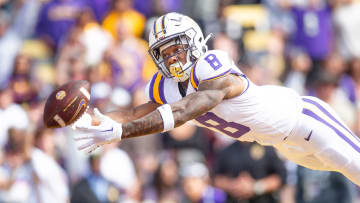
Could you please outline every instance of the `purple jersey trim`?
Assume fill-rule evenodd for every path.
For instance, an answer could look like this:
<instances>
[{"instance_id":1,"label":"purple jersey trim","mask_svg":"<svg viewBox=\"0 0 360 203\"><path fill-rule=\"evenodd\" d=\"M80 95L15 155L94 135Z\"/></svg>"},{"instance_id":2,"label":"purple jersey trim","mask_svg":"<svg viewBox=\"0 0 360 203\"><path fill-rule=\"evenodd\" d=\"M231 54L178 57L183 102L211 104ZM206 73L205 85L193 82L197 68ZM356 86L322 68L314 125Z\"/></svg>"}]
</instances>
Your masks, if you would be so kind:
<instances>
[{"instance_id":1,"label":"purple jersey trim","mask_svg":"<svg viewBox=\"0 0 360 203\"><path fill-rule=\"evenodd\" d=\"M247 85L245 89L239 96L243 95L248 89L250 85L250 82L246 76L240 72L234 69L232 69L230 74L234 74L235 75L240 76L246 79L247 83Z\"/></svg>"},{"instance_id":2,"label":"purple jersey trim","mask_svg":"<svg viewBox=\"0 0 360 203\"><path fill-rule=\"evenodd\" d=\"M164 91L164 83L165 79L162 75L159 86L159 92L160 98L165 105L167 102L165 98Z\"/></svg>"},{"instance_id":3,"label":"purple jersey trim","mask_svg":"<svg viewBox=\"0 0 360 203\"><path fill-rule=\"evenodd\" d=\"M153 102L157 103L156 102L154 98L153 91L154 85L156 78L159 73L158 71L156 74L155 73L152 79L151 78L150 86L149 91L150 89L149 94L150 98Z\"/></svg>"},{"instance_id":4,"label":"purple jersey trim","mask_svg":"<svg viewBox=\"0 0 360 203\"><path fill-rule=\"evenodd\" d=\"M250 81L248 79L244 74L241 74L239 75L247 80L247 85L245 89L239 96L243 95L248 89L250 85Z\"/></svg>"},{"instance_id":5,"label":"purple jersey trim","mask_svg":"<svg viewBox=\"0 0 360 203\"><path fill-rule=\"evenodd\" d=\"M193 68L192 73L193 71L192 75L193 73L193 79L196 85L198 86L199 85L199 81L196 75L196 70L195 70L197 66L197 63L196 63Z\"/></svg>"},{"instance_id":6,"label":"purple jersey trim","mask_svg":"<svg viewBox=\"0 0 360 203\"><path fill-rule=\"evenodd\" d=\"M242 76L245 75L240 72L236 70L232 69L231 70L231 74L233 74L238 76Z\"/></svg>"},{"instance_id":7,"label":"purple jersey trim","mask_svg":"<svg viewBox=\"0 0 360 203\"><path fill-rule=\"evenodd\" d=\"M347 137L339 130L335 127L330 124L321 118L313 112L311 110L304 108L302 112L303 113L315 119L324 124L330 128L340 137L346 142L351 145L353 149L360 153L360 148Z\"/></svg>"},{"instance_id":8,"label":"purple jersey trim","mask_svg":"<svg viewBox=\"0 0 360 203\"><path fill-rule=\"evenodd\" d=\"M213 77L203 80L204 81L212 80L218 78L219 78L227 74L233 70L231 69L230 69L226 71L225 72Z\"/></svg>"}]
</instances>

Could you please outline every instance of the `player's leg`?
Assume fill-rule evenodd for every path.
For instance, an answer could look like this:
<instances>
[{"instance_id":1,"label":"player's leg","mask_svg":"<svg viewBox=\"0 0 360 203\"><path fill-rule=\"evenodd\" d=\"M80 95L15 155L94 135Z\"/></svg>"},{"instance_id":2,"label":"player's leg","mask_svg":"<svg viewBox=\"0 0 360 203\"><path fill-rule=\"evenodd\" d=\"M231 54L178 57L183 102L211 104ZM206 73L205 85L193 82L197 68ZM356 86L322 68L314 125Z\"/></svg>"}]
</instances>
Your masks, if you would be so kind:
<instances>
[{"instance_id":1,"label":"player's leg","mask_svg":"<svg viewBox=\"0 0 360 203\"><path fill-rule=\"evenodd\" d=\"M346 147L341 150L336 150L336 148L334 147L330 147L314 155L319 159L319 160L333 168L333 171L337 171L341 173L354 183L359 186L360 186L360 157L356 155L353 153L349 153L349 151L345 150Z\"/></svg>"},{"instance_id":2,"label":"player's leg","mask_svg":"<svg viewBox=\"0 0 360 203\"><path fill-rule=\"evenodd\" d=\"M322 162L330 168L328 169L340 172L353 182L360 186L360 139L354 134L348 128L339 118L329 105L319 99L312 97L303 97L304 105L303 113L308 117L306 119L309 125L313 125L314 129L314 135L315 144L320 150L313 154Z\"/></svg>"}]
</instances>

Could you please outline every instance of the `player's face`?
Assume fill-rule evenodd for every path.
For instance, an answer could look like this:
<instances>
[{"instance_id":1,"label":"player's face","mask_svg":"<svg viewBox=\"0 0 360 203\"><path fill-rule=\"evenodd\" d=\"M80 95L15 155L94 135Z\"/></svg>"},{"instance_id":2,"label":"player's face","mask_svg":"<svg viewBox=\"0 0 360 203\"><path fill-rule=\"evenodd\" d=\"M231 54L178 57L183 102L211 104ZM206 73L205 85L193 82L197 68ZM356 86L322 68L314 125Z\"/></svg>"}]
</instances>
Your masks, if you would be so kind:
<instances>
[{"instance_id":1,"label":"player's face","mask_svg":"<svg viewBox=\"0 0 360 203\"><path fill-rule=\"evenodd\" d=\"M173 45L165 49L161 52L161 54L164 60L165 65L169 70L170 65L176 63L176 62L180 62L183 64L187 63L186 62L186 50L185 50L188 46L189 45L184 45L178 44L180 45Z\"/></svg>"}]
</instances>

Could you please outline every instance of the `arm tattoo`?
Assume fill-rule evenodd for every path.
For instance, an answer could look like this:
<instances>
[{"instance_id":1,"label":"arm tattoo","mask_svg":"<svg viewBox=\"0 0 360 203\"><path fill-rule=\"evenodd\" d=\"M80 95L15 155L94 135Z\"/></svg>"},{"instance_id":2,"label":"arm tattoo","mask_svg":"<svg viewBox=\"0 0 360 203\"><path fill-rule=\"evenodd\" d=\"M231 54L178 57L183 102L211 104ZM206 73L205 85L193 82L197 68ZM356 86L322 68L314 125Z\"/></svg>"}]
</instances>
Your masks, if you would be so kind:
<instances>
[{"instance_id":1,"label":"arm tattoo","mask_svg":"<svg viewBox=\"0 0 360 203\"><path fill-rule=\"evenodd\" d=\"M157 110L154 111L139 119L123 124L123 132L122 139L136 137L149 134L158 133L162 131L163 129L163 121L159 111Z\"/></svg>"},{"instance_id":2,"label":"arm tattoo","mask_svg":"<svg viewBox=\"0 0 360 203\"><path fill-rule=\"evenodd\" d=\"M193 119L205 113L213 108L223 100L229 91L229 86L232 80L217 80L201 83L199 87L199 91L188 95L179 101L170 105L172 109L175 123L175 128L183 124L188 121ZM123 133L122 137L123 139L141 136L149 134L157 133L162 132L163 128L163 121L160 112L157 110L155 110L143 117L123 124Z\"/></svg>"}]
</instances>

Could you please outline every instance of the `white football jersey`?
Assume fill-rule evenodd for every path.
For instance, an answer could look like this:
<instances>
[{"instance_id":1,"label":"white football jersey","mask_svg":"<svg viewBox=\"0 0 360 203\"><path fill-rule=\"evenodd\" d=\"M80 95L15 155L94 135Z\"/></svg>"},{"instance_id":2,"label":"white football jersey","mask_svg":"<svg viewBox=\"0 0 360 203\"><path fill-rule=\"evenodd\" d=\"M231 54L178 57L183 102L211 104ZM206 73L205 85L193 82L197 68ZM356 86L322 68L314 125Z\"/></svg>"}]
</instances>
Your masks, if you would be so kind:
<instances>
[{"instance_id":1,"label":"white football jersey","mask_svg":"<svg viewBox=\"0 0 360 203\"><path fill-rule=\"evenodd\" d=\"M229 74L234 74L239 76L248 84L242 94L231 99L224 100L214 108L208 112L195 119L197 125L202 126L229 136L240 141L256 141L264 145L271 145L283 140L289 134L296 124L297 119L302 110L302 104L300 96L294 91L288 88L270 85L262 86L258 86L251 82L238 68L226 52L218 50L210 50L198 59L192 70L189 84L186 91L186 95L195 92L202 81L216 80ZM163 77L160 73L156 73L148 84L145 91L150 100L159 104L172 103L178 101L182 98L177 82L169 78Z\"/></svg>"}]
</instances>

